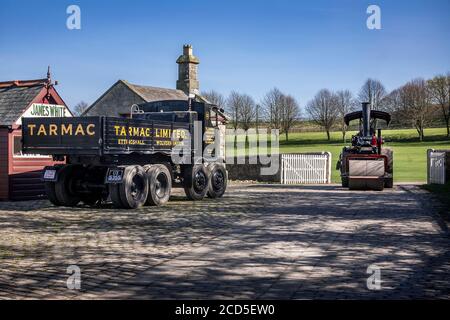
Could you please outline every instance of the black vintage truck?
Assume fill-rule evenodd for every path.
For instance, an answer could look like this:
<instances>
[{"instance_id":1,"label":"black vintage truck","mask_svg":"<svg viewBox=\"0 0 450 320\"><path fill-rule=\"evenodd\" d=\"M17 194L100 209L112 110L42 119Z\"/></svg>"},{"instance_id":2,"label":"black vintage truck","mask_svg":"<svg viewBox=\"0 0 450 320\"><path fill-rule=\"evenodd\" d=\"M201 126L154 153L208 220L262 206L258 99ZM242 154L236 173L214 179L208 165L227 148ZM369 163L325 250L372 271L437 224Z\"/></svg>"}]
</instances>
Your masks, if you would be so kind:
<instances>
[{"instance_id":1,"label":"black vintage truck","mask_svg":"<svg viewBox=\"0 0 450 320\"><path fill-rule=\"evenodd\" d=\"M23 153L30 154L51 155L55 161L63 161L67 164L44 168L42 177L49 200L54 204L60 206L75 206L81 202L91 206L110 199L116 208L136 208L146 204L158 206L168 201L173 187L184 188L187 198L194 200L200 200L207 196L217 198L223 195L227 186L227 173L224 159L225 131L224 127L225 115L217 106L193 101L160 101L132 106L130 118L100 116L96 117L24 118L22 126L23 138Z\"/></svg>"}]
</instances>

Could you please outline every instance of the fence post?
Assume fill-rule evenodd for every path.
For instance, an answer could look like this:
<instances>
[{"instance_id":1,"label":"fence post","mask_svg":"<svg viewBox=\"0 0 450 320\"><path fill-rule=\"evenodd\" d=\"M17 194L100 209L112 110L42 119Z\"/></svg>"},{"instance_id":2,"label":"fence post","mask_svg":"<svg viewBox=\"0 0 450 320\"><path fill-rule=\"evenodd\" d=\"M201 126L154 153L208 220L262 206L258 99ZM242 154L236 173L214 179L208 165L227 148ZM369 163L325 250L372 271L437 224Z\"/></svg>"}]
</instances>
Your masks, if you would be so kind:
<instances>
[{"instance_id":1,"label":"fence post","mask_svg":"<svg viewBox=\"0 0 450 320\"><path fill-rule=\"evenodd\" d=\"M331 182L331 170L332 156L331 152L326 152L327 156L328 155L327 159L328 163L327 178L327 183L330 184Z\"/></svg>"},{"instance_id":2,"label":"fence post","mask_svg":"<svg viewBox=\"0 0 450 320\"><path fill-rule=\"evenodd\" d=\"M431 157L431 153L435 150L433 149L428 149L427 152L427 184L430 184L431 179L430 174Z\"/></svg>"}]
</instances>

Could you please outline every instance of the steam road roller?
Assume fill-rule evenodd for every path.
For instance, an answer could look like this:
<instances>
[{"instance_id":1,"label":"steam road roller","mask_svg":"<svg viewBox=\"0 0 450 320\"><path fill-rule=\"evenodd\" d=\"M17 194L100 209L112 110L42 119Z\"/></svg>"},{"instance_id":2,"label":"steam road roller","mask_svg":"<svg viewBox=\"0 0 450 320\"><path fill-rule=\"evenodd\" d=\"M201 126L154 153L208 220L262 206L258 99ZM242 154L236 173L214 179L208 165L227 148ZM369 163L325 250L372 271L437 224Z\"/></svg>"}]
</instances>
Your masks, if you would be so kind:
<instances>
[{"instance_id":1,"label":"steam road roller","mask_svg":"<svg viewBox=\"0 0 450 320\"><path fill-rule=\"evenodd\" d=\"M337 170L340 170L342 186L354 190L380 190L393 187L393 153L392 149L382 147L383 143L382 130L377 128L377 124L380 119L389 125L391 118L390 114L382 111L371 110L371 103L362 103L362 110L350 113L345 115L344 120L345 124L349 125L352 120L359 120L359 131L356 135L352 136L351 146L344 147L337 164Z\"/></svg>"}]
</instances>

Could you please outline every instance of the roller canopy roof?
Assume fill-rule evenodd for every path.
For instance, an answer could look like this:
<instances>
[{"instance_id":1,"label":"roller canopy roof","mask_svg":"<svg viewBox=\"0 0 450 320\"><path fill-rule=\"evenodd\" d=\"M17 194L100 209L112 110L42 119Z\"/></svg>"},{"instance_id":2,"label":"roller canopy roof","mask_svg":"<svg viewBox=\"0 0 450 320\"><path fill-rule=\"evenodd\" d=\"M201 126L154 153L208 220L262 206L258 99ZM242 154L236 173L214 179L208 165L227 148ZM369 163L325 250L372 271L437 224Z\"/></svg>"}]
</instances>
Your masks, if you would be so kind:
<instances>
[{"instance_id":1,"label":"roller canopy roof","mask_svg":"<svg viewBox=\"0 0 450 320\"><path fill-rule=\"evenodd\" d=\"M390 123L391 119L391 117L389 113L381 111L375 110L371 110L370 118L380 119L384 120L388 124ZM360 119L363 117L362 111L357 111L345 115L344 120L345 124L349 126L349 122L353 120Z\"/></svg>"}]
</instances>

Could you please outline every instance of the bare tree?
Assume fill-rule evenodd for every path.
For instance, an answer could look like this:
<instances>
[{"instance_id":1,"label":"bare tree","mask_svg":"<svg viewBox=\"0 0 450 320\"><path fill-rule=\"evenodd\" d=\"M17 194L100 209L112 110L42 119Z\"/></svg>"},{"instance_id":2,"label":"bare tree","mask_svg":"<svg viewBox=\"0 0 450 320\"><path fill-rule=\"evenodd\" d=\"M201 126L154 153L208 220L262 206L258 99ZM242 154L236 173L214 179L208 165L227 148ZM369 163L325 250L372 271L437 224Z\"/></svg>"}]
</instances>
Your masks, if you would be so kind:
<instances>
[{"instance_id":1,"label":"bare tree","mask_svg":"<svg viewBox=\"0 0 450 320\"><path fill-rule=\"evenodd\" d=\"M240 106L238 112L239 112L239 116L241 127L245 130L246 130L250 129L252 122L254 122L256 115L256 106L255 102L251 96L245 94L241 94L239 99L240 103Z\"/></svg>"},{"instance_id":2,"label":"bare tree","mask_svg":"<svg viewBox=\"0 0 450 320\"><path fill-rule=\"evenodd\" d=\"M82 101L81 101L73 107L72 111L75 116L79 116L83 114L87 109L88 108L88 104L86 102Z\"/></svg>"},{"instance_id":3,"label":"bare tree","mask_svg":"<svg viewBox=\"0 0 450 320\"><path fill-rule=\"evenodd\" d=\"M289 139L289 132L293 125L300 115L300 109L298 104L295 98L290 95L283 95L283 101L281 113L281 130L285 133L286 141L290 140Z\"/></svg>"},{"instance_id":4,"label":"bare tree","mask_svg":"<svg viewBox=\"0 0 450 320\"><path fill-rule=\"evenodd\" d=\"M240 118L240 109L242 105L242 99L241 95L237 92L236 91L232 91L229 96L226 103L227 105L228 112L230 113L231 117L231 123L235 131L238 127Z\"/></svg>"},{"instance_id":5,"label":"bare tree","mask_svg":"<svg viewBox=\"0 0 450 320\"><path fill-rule=\"evenodd\" d=\"M281 129L282 123L282 108L284 97L283 93L279 89L275 88L266 94L262 101L262 105L268 122L269 122L270 128L275 129Z\"/></svg>"},{"instance_id":6,"label":"bare tree","mask_svg":"<svg viewBox=\"0 0 450 320\"><path fill-rule=\"evenodd\" d=\"M221 108L224 108L226 103L226 100L223 95L218 92L214 90L209 90L211 91L202 92L201 95L213 104L214 104Z\"/></svg>"},{"instance_id":7,"label":"bare tree","mask_svg":"<svg viewBox=\"0 0 450 320\"><path fill-rule=\"evenodd\" d=\"M368 102L372 103L372 107L376 110L383 110L383 100L387 94L386 90L382 83L378 80L368 78L360 90L358 97L360 102Z\"/></svg>"},{"instance_id":8,"label":"bare tree","mask_svg":"<svg viewBox=\"0 0 450 320\"><path fill-rule=\"evenodd\" d=\"M430 91L432 102L436 104L440 107L446 125L447 131L447 137L450 137L450 72L446 76L442 75L439 75L430 80L428 80L427 84Z\"/></svg>"},{"instance_id":9,"label":"bare tree","mask_svg":"<svg viewBox=\"0 0 450 320\"><path fill-rule=\"evenodd\" d=\"M339 116L341 124L342 139L345 143L345 139L347 130L347 126L344 121L344 116L348 113L355 110L356 104L355 99L354 101L353 94L348 90L341 90L336 92L335 96L336 96L337 109L339 113Z\"/></svg>"},{"instance_id":10,"label":"bare tree","mask_svg":"<svg viewBox=\"0 0 450 320\"><path fill-rule=\"evenodd\" d=\"M429 123L431 116L431 98L430 91L425 80L419 78L409 82L400 89L399 96L400 104L399 108L402 112L402 116L411 124L415 127L418 133L420 142L424 140L424 129Z\"/></svg>"},{"instance_id":11,"label":"bare tree","mask_svg":"<svg viewBox=\"0 0 450 320\"><path fill-rule=\"evenodd\" d=\"M257 131L259 128L260 115L261 109L261 107L258 103L255 108L255 126Z\"/></svg>"},{"instance_id":12,"label":"bare tree","mask_svg":"<svg viewBox=\"0 0 450 320\"><path fill-rule=\"evenodd\" d=\"M395 124L403 125L407 123L404 116L402 116L401 97L401 88L391 91L383 100L384 111L386 111L390 113L392 118L392 123L397 123Z\"/></svg>"},{"instance_id":13,"label":"bare tree","mask_svg":"<svg viewBox=\"0 0 450 320\"><path fill-rule=\"evenodd\" d=\"M326 132L328 141L330 138L330 132L338 117L336 96L327 89L321 89L316 95L313 100L308 103L306 110L309 115L314 122L320 126L323 127Z\"/></svg>"}]
</instances>

